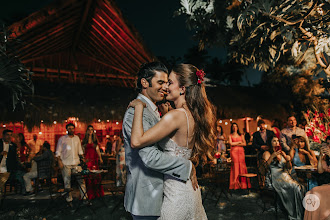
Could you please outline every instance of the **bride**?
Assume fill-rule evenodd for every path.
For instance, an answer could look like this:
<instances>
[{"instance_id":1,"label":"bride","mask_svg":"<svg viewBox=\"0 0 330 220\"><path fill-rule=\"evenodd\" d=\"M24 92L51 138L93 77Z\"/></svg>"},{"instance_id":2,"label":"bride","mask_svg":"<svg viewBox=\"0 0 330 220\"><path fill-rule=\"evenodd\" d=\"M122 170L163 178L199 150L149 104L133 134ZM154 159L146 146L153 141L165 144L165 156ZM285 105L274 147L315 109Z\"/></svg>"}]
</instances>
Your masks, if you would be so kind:
<instances>
[{"instance_id":1,"label":"bride","mask_svg":"<svg viewBox=\"0 0 330 220\"><path fill-rule=\"evenodd\" d=\"M153 127L145 132L143 129L143 110L146 104L137 99L132 101L129 106L135 108L134 118L132 127L131 144L132 148L141 148L157 142L163 149L165 153L191 160L198 163L200 158L206 163L207 157L212 158L212 153L215 139L215 121L214 108L207 98L203 82L205 73L194 66L189 64L180 64L175 66L169 76L167 100L174 102L176 109L171 111L164 115L160 121ZM164 181L164 197L160 219L165 220L170 220L174 219L178 220L189 219L203 220L207 218L205 211L202 204L200 189L195 190L192 185L191 180L184 182L165 174Z\"/></svg>"}]
</instances>

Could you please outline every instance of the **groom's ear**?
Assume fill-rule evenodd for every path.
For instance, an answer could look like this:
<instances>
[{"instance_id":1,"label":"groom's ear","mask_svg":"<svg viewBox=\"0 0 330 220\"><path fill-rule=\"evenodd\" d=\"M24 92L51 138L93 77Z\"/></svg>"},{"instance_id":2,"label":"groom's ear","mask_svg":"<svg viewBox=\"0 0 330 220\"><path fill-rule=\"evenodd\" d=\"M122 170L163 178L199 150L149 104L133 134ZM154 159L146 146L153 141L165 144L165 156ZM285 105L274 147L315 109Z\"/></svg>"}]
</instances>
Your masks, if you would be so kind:
<instances>
[{"instance_id":1,"label":"groom's ear","mask_svg":"<svg viewBox=\"0 0 330 220\"><path fill-rule=\"evenodd\" d=\"M145 89L149 87L149 82L144 78L141 79L141 84L144 90Z\"/></svg>"}]
</instances>

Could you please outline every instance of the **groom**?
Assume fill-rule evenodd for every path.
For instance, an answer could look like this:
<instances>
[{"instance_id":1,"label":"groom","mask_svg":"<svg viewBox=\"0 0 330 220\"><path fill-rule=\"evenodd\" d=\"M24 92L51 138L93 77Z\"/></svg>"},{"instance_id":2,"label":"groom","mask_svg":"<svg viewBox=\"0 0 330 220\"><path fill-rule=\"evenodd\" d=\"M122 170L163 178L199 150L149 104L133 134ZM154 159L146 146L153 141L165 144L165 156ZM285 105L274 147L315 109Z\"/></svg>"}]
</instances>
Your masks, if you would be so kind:
<instances>
[{"instance_id":1,"label":"groom","mask_svg":"<svg viewBox=\"0 0 330 220\"><path fill-rule=\"evenodd\" d=\"M127 179L124 203L126 211L130 212L134 220L137 219L156 219L160 216L163 197L163 174L170 175L180 180L185 181L192 178L193 187L197 188L196 176L195 170L192 171L193 167L192 163L188 160L166 154L159 149L157 143L140 149L135 149L131 148L131 131L134 114L134 108L129 108L125 114L123 122L123 130L125 153L125 157L127 169ZM167 87L168 75L168 71L164 64L157 62L153 62L142 65L138 73L137 88L140 92L137 98L143 101L148 106L144 109L143 116L143 126L145 131L151 128L160 120L160 116L157 107L155 103L162 100Z\"/></svg>"}]
</instances>

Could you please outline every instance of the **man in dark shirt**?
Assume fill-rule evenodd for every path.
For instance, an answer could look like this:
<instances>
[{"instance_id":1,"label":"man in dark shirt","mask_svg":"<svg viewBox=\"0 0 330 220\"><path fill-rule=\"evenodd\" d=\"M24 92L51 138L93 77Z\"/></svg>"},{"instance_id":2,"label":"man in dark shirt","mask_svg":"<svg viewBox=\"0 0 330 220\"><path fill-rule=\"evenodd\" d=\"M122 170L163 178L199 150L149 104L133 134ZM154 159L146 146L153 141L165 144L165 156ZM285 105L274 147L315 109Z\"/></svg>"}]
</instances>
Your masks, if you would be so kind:
<instances>
[{"instance_id":1,"label":"man in dark shirt","mask_svg":"<svg viewBox=\"0 0 330 220\"><path fill-rule=\"evenodd\" d=\"M272 137L274 136L274 132L266 129L266 125L264 121L262 119L258 121L258 123L259 131L256 131L253 135L253 140L252 145L258 152L258 158L261 158L263 154L266 150L269 150L269 146L267 146L267 140Z\"/></svg>"},{"instance_id":2,"label":"man in dark shirt","mask_svg":"<svg viewBox=\"0 0 330 220\"><path fill-rule=\"evenodd\" d=\"M50 144L46 141L45 141L42 146L42 154L40 155L35 156L32 160L32 166L30 172L26 173L23 178L24 178L26 190L26 195L32 194L32 190L31 179L37 178L37 162L40 161L45 161L43 160L51 161L51 164L55 163L54 162L54 156L50 149Z\"/></svg>"}]
</instances>

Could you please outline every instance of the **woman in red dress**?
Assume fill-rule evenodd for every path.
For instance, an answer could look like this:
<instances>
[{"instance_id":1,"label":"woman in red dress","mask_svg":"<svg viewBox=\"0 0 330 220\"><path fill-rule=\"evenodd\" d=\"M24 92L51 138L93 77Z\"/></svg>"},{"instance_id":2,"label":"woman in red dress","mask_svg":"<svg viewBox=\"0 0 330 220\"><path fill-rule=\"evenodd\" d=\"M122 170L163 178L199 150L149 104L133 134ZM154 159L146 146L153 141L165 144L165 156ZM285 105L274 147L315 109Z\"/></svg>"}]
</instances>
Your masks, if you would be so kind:
<instances>
[{"instance_id":1,"label":"woman in red dress","mask_svg":"<svg viewBox=\"0 0 330 220\"><path fill-rule=\"evenodd\" d=\"M92 125L88 125L85 136L82 142L82 144L84 151L87 168L90 170L98 170L99 168L98 162L103 163L101 155L99 148L99 143L97 139L95 132L94 134L94 129ZM96 178L90 178L91 176L85 179L86 185L87 195L90 200L95 198L104 196L104 192L102 186L97 187L101 180L101 174L96 174L98 175L92 176Z\"/></svg>"},{"instance_id":2,"label":"woman in red dress","mask_svg":"<svg viewBox=\"0 0 330 220\"><path fill-rule=\"evenodd\" d=\"M236 123L232 123L231 128L231 133L229 137L229 143L231 147L231 151L230 152L232 163L231 162L230 184L229 189L246 189L247 187L251 188L250 181L245 178L238 178L239 173L240 174L246 174L247 170L245 160L245 155L243 146L246 146L246 142L244 136L240 134L238 126Z\"/></svg>"},{"instance_id":3,"label":"woman in red dress","mask_svg":"<svg viewBox=\"0 0 330 220\"><path fill-rule=\"evenodd\" d=\"M29 146L27 144L25 140L24 134L23 133L19 133L18 136L17 149L20 161L21 163L26 162L27 158L27 150Z\"/></svg>"}]
</instances>

